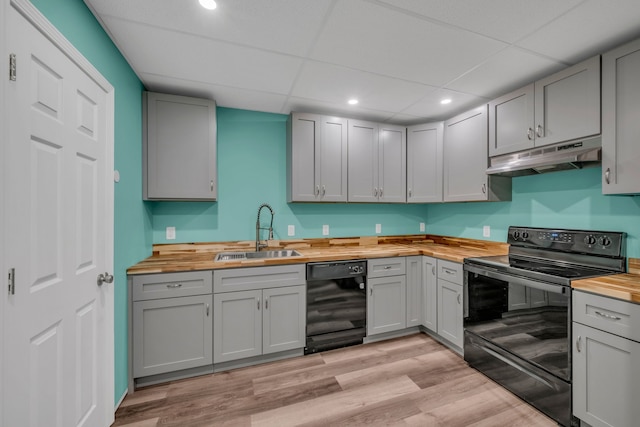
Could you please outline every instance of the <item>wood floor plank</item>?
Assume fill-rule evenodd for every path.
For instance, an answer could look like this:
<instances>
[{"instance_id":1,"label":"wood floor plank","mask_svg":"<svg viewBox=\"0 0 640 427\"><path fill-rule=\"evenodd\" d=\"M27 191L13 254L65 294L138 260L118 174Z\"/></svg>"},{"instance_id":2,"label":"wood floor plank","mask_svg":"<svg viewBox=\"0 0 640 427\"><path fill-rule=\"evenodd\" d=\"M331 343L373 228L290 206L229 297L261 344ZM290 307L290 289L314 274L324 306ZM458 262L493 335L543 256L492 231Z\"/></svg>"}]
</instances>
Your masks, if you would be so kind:
<instances>
[{"instance_id":1,"label":"wood floor plank","mask_svg":"<svg viewBox=\"0 0 640 427\"><path fill-rule=\"evenodd\" d=\"M371 385L356 389L339 392L326 396L252 415L252 426L273 426L277 427L298 425L313 421L322 422L328 418L360 408L366 408L371 405L419 390L416 384L405 376L390 380L380 384Z\"/></svg>"},{"instance_id":2,"label":"wood floor plank","mask_svg":"<svg viewBox=\"0 0 640 427\"><path fill-rule=\"evenodd\" d=\"M493 427L497 426L522 427L548 427L557 425L554 421L526 403L522 402L521 405L513 406L504 411L497 413L477 422L470 424L469 427Z\"/></svg>"}]
</instances>

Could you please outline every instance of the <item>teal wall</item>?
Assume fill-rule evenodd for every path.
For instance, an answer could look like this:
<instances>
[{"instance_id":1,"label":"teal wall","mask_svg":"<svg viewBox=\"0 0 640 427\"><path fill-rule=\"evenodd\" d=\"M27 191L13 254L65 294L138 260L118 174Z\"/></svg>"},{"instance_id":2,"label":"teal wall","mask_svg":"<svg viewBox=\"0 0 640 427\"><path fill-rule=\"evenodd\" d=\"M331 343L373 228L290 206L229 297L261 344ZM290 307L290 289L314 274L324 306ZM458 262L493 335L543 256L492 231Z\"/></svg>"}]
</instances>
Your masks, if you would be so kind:
<instances>
[{"instance_id":1,"label":"teal wall","mask_svg":"<svg viewBox=\"0 0 640 427\"><path fill-rule=\"evenodd\" d=\"M217 108L218 139L218 202L149 202L153 216L153 243L240 240L254 240L257 209L261 203L269 203L275 211L274 224L274 238L287 240L287 225L295 225L296 237L322 237L322 224L330 225L330 237L339 237L365 235L375 235L375 224L382 224L382 235L419 233L419 223L426 221L426 205L360 204L286 204L286 115L274 114L224 108ZM176 227L176 240L168 241L164 238L166 226ZM269 220L268 211L263 210L262 224Z\"/></svg>"},{"instance_id":2,"label":"teal wall","mask_svg":"<svg viewBox=\"0 0 640 427\"><path fill-rule=\"evenodd\" d=\"M142 84L85 5L81 0L32 0L34 4L82 54L86 57L115 88L115 169L120 172L120 181L115 187L114 297L115 311L114 315L115 323L115 402L119 401L127 387L127 312L126 269L151 254L151 215L141 200L142 189L141 174L141 134L142 130L141 103Z\"/></svg>"},{"instance_id":3,"label":"teal wall","mask_svg":"<svg viewBox=\"0 0 640 427\"><path fill-rule=\"evenodd\" d=\"M601 175L601 167L585 169L550 173L541 175L513 178L513 193L511 202L485 203L463 203L432 205L428 207L427 229L429 233L482 239L482 227L488 224L491 228L491 240L506 241L508 225L583 229L613 231L623 231L627 233L627 256L636 258L640 257L640 196L602 196Z\"/></svg>"}]
</instances>

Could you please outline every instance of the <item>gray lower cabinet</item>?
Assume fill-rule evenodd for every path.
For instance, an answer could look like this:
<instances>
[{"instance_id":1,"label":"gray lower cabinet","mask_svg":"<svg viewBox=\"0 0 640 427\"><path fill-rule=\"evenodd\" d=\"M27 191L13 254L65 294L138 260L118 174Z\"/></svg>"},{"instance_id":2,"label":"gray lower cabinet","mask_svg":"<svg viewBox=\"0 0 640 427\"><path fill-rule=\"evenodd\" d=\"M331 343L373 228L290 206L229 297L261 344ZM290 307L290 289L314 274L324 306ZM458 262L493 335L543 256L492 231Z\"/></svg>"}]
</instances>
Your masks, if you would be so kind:
<instances>
[{"instance_id":1,"label":"gray lower cabinet","mask_svg":"<svg viewBox=\"0 0 640 427\"><path fill-rule=\"evenodd\" d=\"M508 293L508 311L512 311L522 309L526 309L538 307L543 307L548 305L548 295L545 291L534 289L520 285L510 283Z\"/></svg>"},{"instance_id":2,"label":"gray lower cabinet","mask_svg":"<svg viewBox=\"0 0 640 427\"><path fill-rule=\"evenodd\" d=\"M422 285L423 267L422 256L410 256L406 258L406 327L418 326L422 324L422 295L423 289Z\"/></svg>"},{"instance_id":3,"label":"gray lower cabinet","mask_svg":"<svg viewBox=\"0 0 640 427\"><path fill-rule=\"evenodd\" d=\"M217 197L217 147L216 106L213 100L149 92L143 92L143 199L148 200L200 200L215 201Z\"/></svg>"},{"instance_id":4,"label":"gray lower cabinet","mask_svg":"<svg viewBox=\"0 0 640 427\"><path fill-rule=\"evenodd\" d=\"M477 201L502 201L511 200L511 178L486 174L488 163L488 148L487 141L488 133L487 104L459 115L445 122L444 126L443 181L443 201L448 202Z\"/></svg>"},{"instance_id":5,"label":"gray lower cabinet","mask_svg":"<svg viewBox=\"0 0 640 427\"><path fill-rule=\"evenodd\" d=\"M637 138L640 133L640 68L640 39L611 50L603 55L602 66L602 188L603 194L627 194L640 193L640 145Z\"/></svg>"},{"instance_id":6,"label":"gray lower cabinet","mask_svg":"<svg viewBox=\"0 0 640 427\"><path fill-rule=\"evenodd\" d=\"M443 140L444 128L443 122L437 122L407 127L407 203L424 203L443 202L442 187Z\"/></svg>"},{"instance_id":7,"label":"gray lower cabinet","mask_svg":"<svg viewBox=\"0 0 640 427\"><path fill-rule=\"evenodd\" d=\"M626 427L637 426L640 419L640 407L637 403L637 398L640 394L640 318L640 305L579 291L574 291L572 300L573 308L573 352L572 356L573 382L573 412L576 417L594 427Z\"/></svg>"},{"instance_id":8,"label":"gray lower cabinet","mask_svg":"<svg viewBox=\"0 0 640 427\"><path fill-rule=\"evenodd\" d=\"M213 363L212 351L213 315L211 271L141 275L130 277L131 307L131 342L132 378L139 378L210 365Z\"/></svg>"},{"instance_id":9,"label":"gray lower cabinet","mask_svg":"<svg viewBox=\"0 0 640 427\"><path fill-rule=\"evenodd\" d=\"M373 259L368 260L367 329L368 336L405 329L407 325L407 304L406 261L404 257Z\"/></svg>"},{"instance_id":10,"label":"gray lower cabinet","mask_svg":"<svg viewBox=\"0 0 640 427\"><path fill-rule=\"evenodd\" d=\"M422 291L421 295L422 301L422 325L429 330L437 334L438 317L437 276L436 272L437 262L435 258L424 256L422 257Z\"/></svg>"},{"instance_id":11,"label":"gray lower cabinet","mask_svg":"<svg viewBox=\"0 0 640 427\"><path fill-rule=\"evenodd\" d=\"M265 267L243 268L224 270L215 270L214 275L214 329L213 333L214 363L221 363L284 351L304 348L306 333L306 299L305 264Z\"/></svg>"},{"instance_id":12,"label":"gray lower cabinet","mask_svg":"<svg viewBox=\"0 0 640 427\"><path fill-rule=\"evenodd\" d=\"M463 270L461 264L443 260L438 260L437 265L437 297L438 303L437 312L437 331L440 336L461 350L463 346Z\"/></svg>"}]
</instances>

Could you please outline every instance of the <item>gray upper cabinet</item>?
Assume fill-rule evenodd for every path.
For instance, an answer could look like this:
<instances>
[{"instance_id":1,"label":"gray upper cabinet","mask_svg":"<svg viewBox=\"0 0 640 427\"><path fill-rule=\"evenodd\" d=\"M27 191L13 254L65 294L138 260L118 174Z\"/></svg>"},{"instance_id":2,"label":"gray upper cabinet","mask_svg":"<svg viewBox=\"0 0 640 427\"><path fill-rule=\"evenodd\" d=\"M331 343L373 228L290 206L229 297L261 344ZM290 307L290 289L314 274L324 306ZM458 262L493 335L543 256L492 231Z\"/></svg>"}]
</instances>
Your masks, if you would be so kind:
<instances>
[{"instance_id":1,"label":"gray upper cabinet","mask_svg":"<svg viewBox=\"0 0 640 427\"><path fill-rule=\"evenodd\" d=\"M401 203L406 202L406 129L400 126L382 125L371 122L348 120L348 202L368 202Z\"/></svg>"},{"instance_id":2,"label":"gray upper cabinet","mask_svg":"<svg viewBox=\"0 0 640 427\"><path fill-rule=\"evenodd\" d=\"M603 194L625 194L640 193L640 144L638 144L638 135L640 135L640 111L640 40L636 40L615 49L603 55L602 100L603 107L602 122L602 169L603 173L602 186Z\"/></svg>"},{"instance_id":3,"label":"gray upper cabinet","mask_svg":"<svg viewBox=\"0 0 640 427\"><path fill-rule=\"evenodd\" d=\"M421 125L417 125L407 128L407 203L423 203L442 202L443 198L442 191L442 183L443 141L444 127L443 122L435 122Z\"/></svg>"},{"instance_id":4,"label":"gray upper cabinet","mask_svg":"<svg viewBox=\"0 0 640 427\"><path fill-rule=\"evenodd\" d=\"M145 200L206 200L215 201L217 197L216 132L216 103L211 100L148 92L143 92L143 196Z\"/></svg>"},{"instance_id":5,"label":"gray upper cabinet","mask_svg":"<svg viewBox=\"0 0 640 427\"><path fill-rule=\"evenodd\" d=\"M487 105L483 105L446 121L444 125L444 179L443 198L445 202L511 200L511 177L491 176L486 174L488 163L488 147L487 143L488 133Z\"/></svg>"},{"instance_id":6,"label":"gray upper cabinet","mask_svg":"<svg viewBox=\"0 0 640 427\"><path fill-rule=\"evenodd\" d=\"M287 123L287 202L347 202L347 120L343 118L301 113L291 113Z\"/></svg>"},{"instance_id":7,"label":"gray upper cabinet","mask_svg":"<svg viewBox=\"0 0 640 427\"><path fill-rule=\"evenodd\" d=\"M510 153L530 148L590 137L600 134L600 56L598 55L503 96L489 103L489 155L493 156Z\"/></svg>"}]
</instances>

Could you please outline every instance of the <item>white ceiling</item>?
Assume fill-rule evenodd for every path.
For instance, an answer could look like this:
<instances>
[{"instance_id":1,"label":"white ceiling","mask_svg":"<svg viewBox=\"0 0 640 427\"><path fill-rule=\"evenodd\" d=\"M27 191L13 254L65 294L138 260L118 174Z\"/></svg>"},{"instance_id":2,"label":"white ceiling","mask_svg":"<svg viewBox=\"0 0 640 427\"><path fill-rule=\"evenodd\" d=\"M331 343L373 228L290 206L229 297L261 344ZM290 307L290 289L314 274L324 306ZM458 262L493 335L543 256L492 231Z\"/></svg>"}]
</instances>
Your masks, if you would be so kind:
<instances>
[{"instance_id":1,"label":"white ceiling","mask_svg":"<svg viewBox=\"0 0 640 427\"><path fill-rule=\"evenodd\" d=\"M196 0L85 0L148 90L216 99L219 106L288 114L292 111L319 112L400 124L408 124L445 119L525 84L640 35L640 0L217 0L218 8L213 11L203 9ZM347 100L354 97L360 100L357 106L349 106ZM454 101L444 107L439 101L446 96Z\"/></svg>"}]
</instances>

